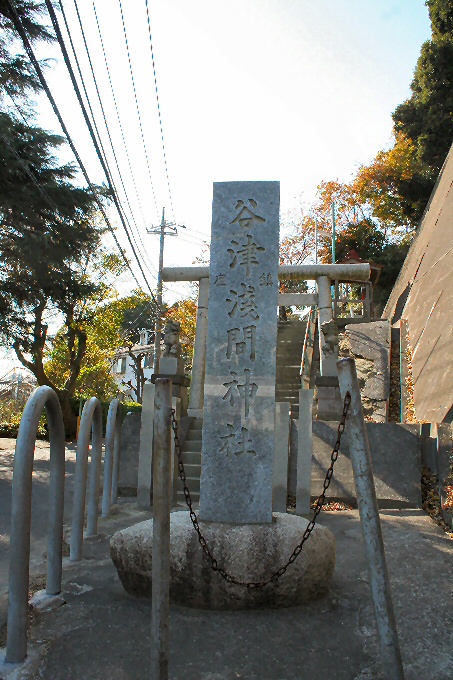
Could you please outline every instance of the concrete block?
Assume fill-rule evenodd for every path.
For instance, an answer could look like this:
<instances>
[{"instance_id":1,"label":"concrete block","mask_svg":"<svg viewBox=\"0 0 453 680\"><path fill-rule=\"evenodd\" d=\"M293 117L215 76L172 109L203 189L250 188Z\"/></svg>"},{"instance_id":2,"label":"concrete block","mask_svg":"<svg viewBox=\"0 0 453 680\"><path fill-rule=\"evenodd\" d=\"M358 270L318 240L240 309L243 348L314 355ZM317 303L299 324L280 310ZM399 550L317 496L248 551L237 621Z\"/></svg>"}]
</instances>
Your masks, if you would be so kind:
<instances>
[{"instance_id":1,"label":"concrete block","mask_svg":"<svg viewBox=\"0 0 453 680\"><path fill-rule=\"evenodd\" d=\"M125 496L135 496L137 493L140 438L141 414L129 413L125 418L122 425L121 440L120 467L119 471L118 488L119 494Z\"/></svg>"},{"instance_id":2,"label":"concrete block","mask_svg":"<svg viewBox=\"0 0 453 680\"><path fill-rule=\"evenodd\" d=\"M287 489L288 471L289 449L290 423L290 403L276 402L275 425L274 432L275 446L273 472L273 483L272 508L274 512L281 512L285 513L287 509Z\"/></svg>"},{"instance_id":3,"label":"concrete block","mask_svg":"<svg viewBox=\"0 0 453 680\"><path fill-rule=\"evenodd\" d=\"M297 477L296 500L296 514L301 515L309 514L310 508L310 487L313 444L312 428L313 422L312 415L314 390L309 389L305 389L299 391L299 420L297 421L298 435L297 460Z\"/></svg>"},{"instance_id":4,"label":"concrete block","mask_svg":"<svg viewBox=\"0 0 453 680\"><path fill-rule=\"evenodd\" d=\"M41 590L36 592L34 596L29 600L29 605L35 610L41 612L46 612L54 610L67 603L61 593L52 595L48 594L45 590Z\"/></svg>"},{"instance_id":5,"label":"concrete block","mask_svg":"<svg viewBox=\"0 0 453 680\"><path fill-rule=\"evenodd\" d=\"M391 423L367 423L366 428L369 441L377 497L382 507L400 507L404 506L421 507L421 444L418 425L410 425ZM321 491L325 474L330 463L331 452L337 437L338 422L318 421L313 421L313 460L311 484L311 495L317 497ZM355 488L348 446L347 421L346 429L342 439L340 454L334 469L334 473L327 497L345 499L356 499Z\"/></svg>"}]
</instances>

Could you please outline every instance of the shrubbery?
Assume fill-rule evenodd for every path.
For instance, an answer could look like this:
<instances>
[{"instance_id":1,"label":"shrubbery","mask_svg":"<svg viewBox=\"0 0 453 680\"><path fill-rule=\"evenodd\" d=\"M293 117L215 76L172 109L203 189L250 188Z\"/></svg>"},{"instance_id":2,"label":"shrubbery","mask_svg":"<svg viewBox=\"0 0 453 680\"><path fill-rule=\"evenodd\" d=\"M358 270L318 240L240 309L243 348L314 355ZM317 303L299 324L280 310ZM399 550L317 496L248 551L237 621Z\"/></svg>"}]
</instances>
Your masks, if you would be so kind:
<instances>
[{"instance_id":1,"label":"shrubbery","mask_svg":"<svg viewBox=\"0 0 453 680\"><path fill-rule=\"evenodd\" d=\"M9 399L7 400L0 400L0 438L16 438L26 401ZM142 405L132 401L133 402L121 402L121 414L123 419L128 412L141 413ZM45 412L42 414L38 428L37 439L48 439L48 432ZM105 434L106 421L110 402L101 402L102 410L103 429ZM74 398L72 401L72 407L75 415L78 415L80 404L79 399ZM83 405L85 400L82 400Z\"/></svg>"}]
</instances>

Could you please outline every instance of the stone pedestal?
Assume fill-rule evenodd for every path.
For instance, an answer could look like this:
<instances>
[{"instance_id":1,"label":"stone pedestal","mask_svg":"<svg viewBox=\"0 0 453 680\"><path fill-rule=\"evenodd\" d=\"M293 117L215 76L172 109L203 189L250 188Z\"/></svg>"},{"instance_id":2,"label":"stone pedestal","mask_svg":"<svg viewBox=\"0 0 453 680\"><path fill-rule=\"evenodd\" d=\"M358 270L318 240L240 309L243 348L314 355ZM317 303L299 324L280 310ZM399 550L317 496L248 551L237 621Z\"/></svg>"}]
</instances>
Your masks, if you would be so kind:
<instances>
[{"instance_id":1,"label":"stone pedestal","mask_svg":"<svg viewBox=\"0 0 453 680\"><path fill-rule=\"evenodd\" d=\"M159 364L159 374L180 375L184 375L184 363L180 357L174 356L161 356Z\"/></svg>"},{"instance_id":2,"label":"stone pedestal","mask_svg":"<svg viewBox=\"0 0 453 680\"><path fill-rule=\"evenodd\" d=\"M320 525L316 526L297 559L277 581L262 588L250 590L227 583L213 570L199 543L188 512L171 513L170 566L170 601L174 604L198 608L232 610L259 608L275 608L295 606L323 595L328 589L335 565L335 538L329 530ZM246 524L238 525L200 521L200 528L219 566L239 580L248 582L266 580L285 563L299 542L309 522L304 518L288 514L274 513L270 524ZM153 520L148 520L113 534L110 546L111 556L125 589L132 595L151 597L151 588Z\"/></svg>"},{"instance_id":3,"label":"stone pedestal","mask_svg":"<svg viewBox=\"0 0 453 680\"><path fill-rule=\"evenodd\" d=\"M337 376L318 376L316 380L317 410L317 420L340 420L343 409L343 403L340 392L338 380Z\"/></svg>"}]
</instances>

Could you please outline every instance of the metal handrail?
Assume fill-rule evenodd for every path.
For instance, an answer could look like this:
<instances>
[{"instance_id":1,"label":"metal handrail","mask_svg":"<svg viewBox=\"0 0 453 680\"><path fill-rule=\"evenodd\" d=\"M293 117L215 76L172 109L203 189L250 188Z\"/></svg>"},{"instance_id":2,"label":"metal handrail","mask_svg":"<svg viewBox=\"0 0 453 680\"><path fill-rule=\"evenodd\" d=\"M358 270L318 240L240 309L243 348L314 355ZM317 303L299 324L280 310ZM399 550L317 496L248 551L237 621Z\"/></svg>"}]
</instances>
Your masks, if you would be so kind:
<instances>
[{"instance_id":1,"label":"metal handrail","mask_svg":"<svg viewBox=\"0 0 453 680\"><path fill-rule=\"evenodd\" d=\"M102 437L102 416L101 403L95 396L85 403L81 417L76 456L76 465L74 483L73 510L70 551L70 561L78 561L82 559L84 515L85 505L88 457L90 434L92 435L91 468L88 496L87 528L86 533L87 537L96 535L97 531L98 508L101 465Z\"/></svg>"},{"instance_id":2,"label":"metal handrail","mask_svg":"<svg viewBox=\"0 0 453 680\"><path fill-rule=\"evenodd\" d=\"M120 403L118 399L114 399L110 404L107 419L105 443L104 468L103 490L102 503L102 518L109 518L111 505L117 503L118 495L118 482L121 429L121 412L119 406Z\"/></svg>"},{"instance_id":3,"label":"metal handrail","mask_svg":"<svg viewBox=\"0 0 453 680\"><path fill-rule=\"evenodd\" d=\"M46 592L50 595L61 593L65 464L65 437L63 417L59 400L54 390L47 386L41 386L36 389L29 398L24 409L18 433L15 451L12 490L10 553L8 618L7 623L7 644L5 660L10 663L21 663L27 655L27 626L29 571L32 480L34 453L37 430L42 411L46 410L50 442L50 483L49 500Z\"/></svg>"}]
</instances>

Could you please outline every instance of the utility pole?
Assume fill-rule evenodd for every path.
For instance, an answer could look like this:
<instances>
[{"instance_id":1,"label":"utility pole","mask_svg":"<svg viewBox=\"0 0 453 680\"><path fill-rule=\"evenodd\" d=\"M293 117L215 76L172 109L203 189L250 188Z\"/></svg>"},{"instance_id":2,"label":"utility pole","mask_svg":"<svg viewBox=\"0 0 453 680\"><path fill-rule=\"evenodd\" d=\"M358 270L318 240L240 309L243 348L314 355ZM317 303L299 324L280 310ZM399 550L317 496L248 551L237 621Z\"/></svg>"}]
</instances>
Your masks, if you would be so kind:
<instances>
[{"instance_id":1,"label":"utility pole","mask_svg":"<svg viewBox=\"0 0 453 680\"><path fill-rule=\"evenodd\" d=\"M159 261L157 283L157 300L158 308L155 329L154 352L153 372L156 374L159 370L160 350L160 346L162 334L161 322L162 308L162 272L163 266L164 244L165 236L176 236L178 227L185 228L185 225L177 225L173 222L166 222L165 217L165 207L163 207L160 226L147 229L147 233L152 234L160 234Z\"/></svg>"}]
</instances>

